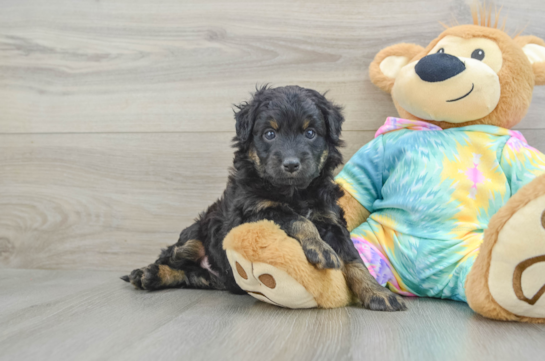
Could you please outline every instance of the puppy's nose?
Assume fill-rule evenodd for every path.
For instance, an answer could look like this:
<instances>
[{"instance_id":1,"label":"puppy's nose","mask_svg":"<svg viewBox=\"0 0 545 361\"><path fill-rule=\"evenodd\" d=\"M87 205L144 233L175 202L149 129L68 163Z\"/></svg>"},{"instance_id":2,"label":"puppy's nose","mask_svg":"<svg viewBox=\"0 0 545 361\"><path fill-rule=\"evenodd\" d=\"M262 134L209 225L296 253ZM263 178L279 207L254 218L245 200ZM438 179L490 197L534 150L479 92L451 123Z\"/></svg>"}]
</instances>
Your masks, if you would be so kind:
<instances>
[{"instance_id":1,"label":"puppy's nose","mask_svg":"<svg viewBox=\"0 0 545 361\"><path fill-rule=\"evenodd\" d=\"M295 158L286 158L283 162L283 168L286 172L293 173L299 170L300 168L300 163L299 159Z\"/></svg>"},{"instance_id":2,"label":"puppy's nose","mask_svg":"<svg viewBox=\"0 0 545 361\"><path fill-rule=\"evenodd\" d=\"M462 72L466 69L465 65L458 57L444 53L437 53L435 54L427 55L418 62L415 67L415 71L422 80L428 82L438 82L446 80Z\"/></svg>"}]
</instances>

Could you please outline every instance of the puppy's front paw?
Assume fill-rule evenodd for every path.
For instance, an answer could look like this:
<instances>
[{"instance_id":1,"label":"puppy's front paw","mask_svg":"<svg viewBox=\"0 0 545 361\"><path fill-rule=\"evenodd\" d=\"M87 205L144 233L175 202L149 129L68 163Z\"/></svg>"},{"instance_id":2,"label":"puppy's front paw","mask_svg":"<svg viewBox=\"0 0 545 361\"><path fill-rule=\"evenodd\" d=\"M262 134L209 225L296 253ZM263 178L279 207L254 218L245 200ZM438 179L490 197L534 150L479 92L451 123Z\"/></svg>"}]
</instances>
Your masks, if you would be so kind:
<instances>
[{"instance_id":1,"label":"puppy's front paw","mask_svg":"<svg viewBox=\"0 0 545 361\"><path fill-rule=\"evenodd\" d=\"M155 264L152 264L148 266L140 269L136 269L131 272L130 275L121 277L121 279L131 283L135 288L143 290L153 290L161 288L162 280L159 274L160 270L159 266Z\"/></svg>"},{"instance_id":2,"label":"puppy's front paw","mask_svg":"<svg viewBox=\"0 0 545 361\"><path fill-rule=\"evenodd\" d=\"M127 275L120 277L123 280L132 284L135 288L139 289L143 289L141 279L143 275L143 269L135 269L128 275Z\"/></svg>"},{"instance_id":3,"label":"puppy's front paw","mask_svg":"<svg viewBox=\"0 0 545 361\"><path fill-rule=\"evenodd\" d=\"M303 245L303 250L308 261L319 269L340 269L342 264L340 259L336 253L329 245L324 242L320 240L315 242L305 242Z\"/></svg>"},{"instance_id":4,"label":"puppy's front paw","mask_svg":"<svg viewBox=\"0 0 545 361\"><path fill-rule=\"evenodd\" d=\"M378 289L371 291L367 292L358 296L364 308L377 311L386 311L390 312L395 311L403 311L408 309L403 299L399 296L393 293L386 288Z\"/></svg>"}]
</instances>

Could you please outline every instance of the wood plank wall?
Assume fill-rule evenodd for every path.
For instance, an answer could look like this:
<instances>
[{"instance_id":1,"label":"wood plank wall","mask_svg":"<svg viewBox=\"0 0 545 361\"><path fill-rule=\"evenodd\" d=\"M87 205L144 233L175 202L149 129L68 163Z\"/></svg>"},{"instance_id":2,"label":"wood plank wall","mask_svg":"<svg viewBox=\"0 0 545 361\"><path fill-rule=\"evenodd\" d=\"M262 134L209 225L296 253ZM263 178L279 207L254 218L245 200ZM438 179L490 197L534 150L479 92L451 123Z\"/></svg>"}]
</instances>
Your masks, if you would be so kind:
<instances>
[{"instance_id":1,"label":"wood plank wall","mask_svg":"<svg viewBox=\"0 0 545 361\"><path fill-rule=\"evenodd\" d=\"M366 69L380 48L399 42L426 44L443 30L439 22L470 22L469 6L462 0L375 1L371 0L310 1L136 0L4 0L0 6L0 267L59 269L103 269L124 271L152 262L161 247L176 241L179 231L222 192L232 157L230 141L235 132L231 105L247 99L255 85L269 82L276 86L295 84L329 92L329 97L345 107L346 159L370 139L387 116L397 114L389 97L370 84ZM541 0L507 0L496 2L508 17L508 31L513 33L527 25L525 32L545 38L545 3ZM536 89L533 103L524 121L518 127L535 147L545 152L545 89Z\"/></svg>"}]
</instances>

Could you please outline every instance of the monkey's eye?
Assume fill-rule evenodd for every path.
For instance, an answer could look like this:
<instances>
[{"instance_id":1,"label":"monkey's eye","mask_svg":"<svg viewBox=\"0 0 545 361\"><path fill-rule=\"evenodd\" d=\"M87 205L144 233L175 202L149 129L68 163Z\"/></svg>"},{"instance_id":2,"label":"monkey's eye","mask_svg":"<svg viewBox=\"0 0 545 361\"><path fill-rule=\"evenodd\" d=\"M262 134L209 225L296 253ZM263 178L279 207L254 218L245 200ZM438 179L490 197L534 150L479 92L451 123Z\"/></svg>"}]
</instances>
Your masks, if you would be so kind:
<instances>
[{"instance_id":1,"label":"monkey's eye","mask_svg":"<svg viewBox=\"0 0 545 361\"><path fill-rule=\"evenodd\" d=\"M444 53L445 52L444 48L440 48L437 52L438 53Z\"/></svg>"},{"instance_id":2,"label":"monkey's eye","mask_svg":"<svg viewBox=\"0 0 545 361\"><path fill-rule=\"evenodd\" d=\"M316 131L314 129L310 128L305 131L305 137L309 139L312 139L316 137Z\"/></svg>"},{"instance_id":3,"label":"monkey's eye","mask_svg":"<svg viewBox=\"0 0 545 361\"><path fill-rule=\"evenodd\" d=\"M481 49L477 49L473 51L471 55L471 58L476 59L480 61L485 57L485 52Z\"/></svg>"},{"instance_id":4,"label":"monkey's eye","mask_svg":"<svg viewBox=\"0 0 545 361\"><path fill-rule=\"evenodd\" d=\"M273 140L276 136L276 132L270 129L268 131L267 129L263 135L263 137L267 140Z\"/></svg>"}]
</instances>

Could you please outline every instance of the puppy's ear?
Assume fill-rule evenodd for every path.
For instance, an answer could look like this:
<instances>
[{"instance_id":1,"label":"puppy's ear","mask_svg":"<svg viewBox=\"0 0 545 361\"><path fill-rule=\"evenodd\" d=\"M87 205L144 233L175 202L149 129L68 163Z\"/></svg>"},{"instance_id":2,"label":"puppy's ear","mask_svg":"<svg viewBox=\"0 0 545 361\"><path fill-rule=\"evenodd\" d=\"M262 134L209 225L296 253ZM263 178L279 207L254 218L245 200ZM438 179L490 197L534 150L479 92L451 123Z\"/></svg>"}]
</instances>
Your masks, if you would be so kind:
<instances>
[{"instance_id":1,"label":"puppy's ear","mask_svg":"<svg viewBox=\"0 0 545 361\"><path fill-rule=\"evenodd\" d=\"M380 51L375 57L369 68L369 72L372 83L387 93L391 93L395 80L400 69L406 65L417 55L424 50L424 48L415 44L400 43L395 45L390 46Z\"/></svg>"},{"instance_id":2,"label":"puppy's ear","mask_svg":"<svg viewBox=\"0 0 545 361\"><path fill-rule=\"evenodd\" d=\"M335 145L340 145L340 137L342 129L342 123L344 122L344 118L342 114L342 108L331 102L326 99L324 95L321 94L314 90L308 89L309 92L314 102L321 112L324 118L327 127L328 135Z\"/></svg>"},{"instance_id":3,"label":"puppy's ear","mask_svg":"<svg viewBox=\"0 0 545 361\"><path fill-rule=\"evenodd\" d=\"M532 65L535 77L535 85L545 85L545 41L535 36L519 36L514 39L521 47L523 51Z\"/></svg>"},{"instance_id":4,"label":"puppy's ear","mask_svg":"<svg viewBox=\"0 0 545 361\"><path fill-rule=\"evenodd\" d=\"M238 139L241 144L247 143L251 136L253 128L253 121L252 117L251 104L247 102L244 102L238 105L235 105L236 134Z\"/></svg>"},{"instance_id":5,"label":"puppy's ear","mask_svg":"<svg viewBox=\"0 0 545 361\"><path fill-rule=\"evenodd\" d=\"M260 107L266 99L266 93L270 88L268 84L263 85L265 86L257 87L250 102L244 102L238 105L234 105L235 109L236 131L237 139L240 145L244 147L249 146L250 141L252 136L253 128Z\"/></svg>"},{"instance_id":6,"label":"puppy's ear","mask_svg":"<svg viewBox=\"0 0 545 361\"><path fill-rule=\"evenodd\" d=\"M340 137L342 129L342 123L344 122L344 118L342 114L342 108L326 100L327 106L327 111L325 116L325 120L328 127L329 136L333 141L335 145L340 145Z\"/></svg>"}]
</instances>

